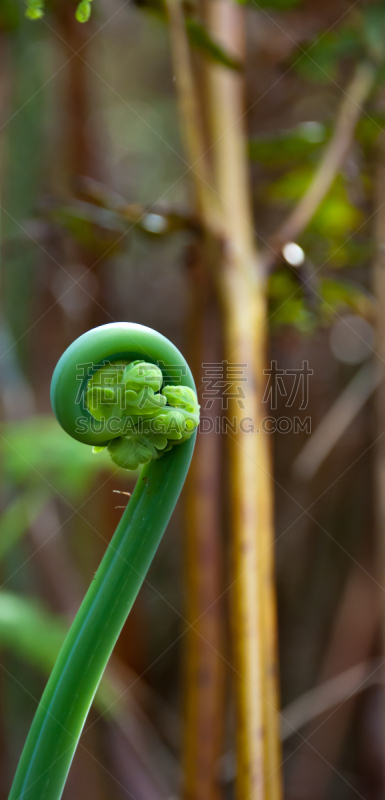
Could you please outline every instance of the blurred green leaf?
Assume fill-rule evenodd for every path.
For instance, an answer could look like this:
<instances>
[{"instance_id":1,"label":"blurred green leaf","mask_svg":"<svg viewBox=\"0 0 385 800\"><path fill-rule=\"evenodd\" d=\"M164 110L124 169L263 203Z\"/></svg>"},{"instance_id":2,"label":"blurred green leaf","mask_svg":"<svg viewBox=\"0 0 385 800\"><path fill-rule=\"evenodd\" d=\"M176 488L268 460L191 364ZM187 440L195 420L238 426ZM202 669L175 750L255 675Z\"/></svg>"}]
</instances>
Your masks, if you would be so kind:
<instances>
[{"instance_id":1,"label":"blurred green leaf","mask_svg":"<svg viewBox=\"0 0 385 800\"><path fill-rule=\"evenodd\" d=\"M55 617L48 613L40 603L30 598L24 598L10 592L0 591L0 647L10 649L20 657L35 665L46 673L50 671L56 659L64 640L67 630L67 623L63 618Z\"/></svg>"},{"instance_id":2,"label":"blurred green leaf","mask_svg":"<svg viewBox=\"0 0 385 800\"><path fill-rule=\"evenodd\" d=\"M26 491L19 495L11 502L7 506L3 512L0 519L0 559L4 557L8 552L26 532L31 524L35 521L46 504L52 494L48 487L43 487L39 490L35 486L32 491Z\"/></svg>"},{"instance_id":3,"label":"blurred green leaf","mask_svg":"<svg viewBox=\"0 0 385 800\"><path fill-rule=\"evenodd\" d=\"M41 602L30 597L24 597L11 592L0 591L0 648L6 648L28 663L34 666L45 674L49 674L55 663L65 639L69 628L68 622L64 617L50 613ZM99 686L95 699L95 703L100 711L112 717L119 717L121 709L121 703L116 702L121 699L123 686L117 686L106 673Z\"/></svg>"},{"instance_id":4,"label":"blurred green leaf","mask_svg":"<svg viewBox=\"0 0 385 800\"><path fill-rule=\"evenodd\" d=\"M26 0L27 7L25 13L28 18L33 20L42 18L44 14L44 0Z\"/></svg>"},{"instance_id":5,"label":"blurred green leaf","mask_svg":"<svg viewBox=\"0 0 385 800\"><path fill-rule=\"evenodd\" d=\"M362 35L370 56L380 63L384 60L385 52L385 7L383 2L377 2L362 8L361 14L363 23L362 28Z\"/></svg>"},{"instance_id":6,"label":"blurred green leaf","mask_svg":"<svg viewBox=\"0 0 385 800\"><path fill-rule=\"evenodd\" d=\"M339 269L343 268L347 269L352 268L359 267L366 264L369 260L373 258L375 246L372 237L363 238L359 240L349 237L349 239L343 243L334 240L324 241L325 247L321 262L327 262Z\"/></svg>"},{"instance_id":7,"label":"blurred green leaf","mask_svg":"<svg viewBox=\"0 0 385 800\"><path fill-rule=\"evenodd\" d=\"M293 326L303 333L311 333L320 325L330 324L335 316L348 308L365 317L373 315L373 302L371 296L358 285L352 282L321 276L317 284L315 295L316 307L310 309L307 304L303 285L298 281L300 280L287 269L276 270L270 277L268 288L270 321L273 328L288 325Z\"/></svg>"},{"instance_id":8,"label":"blurred green leaf","mask_svg":"<svg viewBox=\"0 0 385 800\"><path fill-rule=\"evenodd\" d=\"M302 297L295 297L289 299L279 307L271 309L271 320L274 327L287 325L295 328L300 332L304 334L313 332L316 326L316 320L315 316L310 310L306 308L305 302Z\"/></svg>"},{"instance_id":9,"label":"blurred green leaf","mask_svg":"<svg viewBox=\"0 0 385 800\"><path fill-rule=\"evenodd\" d=\"M110 210L93 204L75 200L69 205L62 205L58 204L46 210L45 214L50 220L69 232L80 244L98 256L105 254L111 256L127 248L127 235L129 227L122 217Z\"/></svg>"},{"instance_id":10,"label":"blurred green leaf","mask_svg":"<svg viewBox=\"0 0 385 800\"><path fill-rule=\"evenodd\" d=\"M212 60L231 69L239 70L243 67L240 61L224 50L222 46L212 38L204 25L200 21L193 17L186 17L186 27L190 43L192 46L201 51Z\"/></svg>"},{"instance_id":11,"label":"blurred green leaf","mask_svg":"<svg viewBox=\"0 0 385 800\"><path fill-rule=\"evenodd\" d=\"M0 429L0 451L2 458L2 468L3 480L24 487L40 485L58 493L73 502L83 497L101 471L114 471L108 455L101 454L98 458L92 454L92 448L76 441L63 431L53 416L39 416L26 421L3 424Z\"/></svg>"},{"instance_id":12,"label":"blurred green leaf","mask_svg":"<svg viewBox=\"0 0 385 800\"><path fill-rule=\"evenodd\" d=\"M3 0L0 4L0 31L6 31L11 30L17 27L20 23L20 12L18 4L13 1L15 0Z\"/></svg>"},{"instance_id":13,"label":"blurred green leaf","mask_svg":"<svg viewBox=\"0 0 385 800\"><path fill-rule=\"evenodd\" d=\"M327 128L320 122L305 122L290 130L280 132L275 135L260 135L250 140L249 145L249 155L251 159L259 161L267 165L276 166L297 160L303 162L308 156L318 152L327 139Z\"/></svg>"},{"instance_id":14,"label":"blurred green leaf","mask_svg":"<svg viewBox=\"0 0 385 800\"><path fill-rule=\"evenodd\" d=\"M307 229L307 233L333 239L340 243L342 237L345 237L357 227L362 219L362 212L350 201L343 176L337 176L327 195L316 211ZM283 205L288 206L288 200L292 203L300 200L308 188L315 170L309 165L299 167L286 173L270 185L266 194L268 198Z\"/></svg>"},{"instance_id":15,"label":"blurred green leaf","mask_svg":"<svg viewBox=\"0 0 385 800\"><path fill-rule=\"evenodd\" d=\"M311 230L322 236L334 238L340 241L341 237L345 237L358 226L362 218L362 212L353 205L348 199L346 195L342 196L336 191L330 193L321 204L311 222Z\"/></svg>"},{"instance_id":16,"label":"blurred green leaf","mask_svg":"<svg viewBox=\"0 0 385 800\"><path fill-rule=\"evenodd\" d=\"M276 202L279 201L294 201L300 199L308 187L314 174L314 168L309 165L301 166L287 172L275 181L269 185L267 194L268 198Z\"/></svg>"},{"instance_id":17,"label":"blurred green leaf","mask_svg":"<svg viewBox=\"0 0 385 800\"><path fill-rule=\"evenodd\" d=\"M43 169L46 155L42 133L42 123L47 111L47 95L41 90L45 80L46 46L41 25L35 25L22 17L21 23L8 39L9 55L9 105L11 125L6 128L7 167L6 186L2 190L7 196L7 213L3 214L1 222L1 236L3 244L18 240L24 227L25 220L32 214L41 188ZM6 317L10 331L15 340L21 366L26 367L27 345L23 332L30 326L33 317L31 299L36 294L39 265L36 249L28 248L21 250L17 245L10 248L6 267L2 276L2 311ZM13 3L24 11L25 3Z\"/></svg>"},{"instance_id":18,"label":"blurred green leaf","mask_svg":"<svg viewBox=\"0 0 385 800\"><path fill-rule=\"evenodd\" d=\"M287 269L274 271L270 276L268 286L268 294L270 298L276 299L280 299L292 293L298 289L298 283Z\"/></svg>"},{"instance_id":19,"label":"blurred green leaf","mask_svg":"<svg viewBox=\"0 0 385 800\"><path fill-rule=\"evenodd\" d=\"M305 299L303 294L303 290L298 281L286 268L272 273L269 279L268 289L269 303L269 317L272 329L286 325L293 326L302 333L310 333L316 328L317 320L313 312L307 308Z\"/></svg>"},{"instance_id":20,"label":"blurred green leaf","mask_svg":"<svg viewBox=\"0 0 385 800\"><path fill-rule=\"evenodd\" d=\"M360 286L351 282L339 280L332 278L322 277L319 282L319 292L323 301L320 310L324 318L324 321L328 321L334 317L336 313L339 313L347 308L351 309L365 317L373 313L373 301L369 294L365 293Z\"/></svg>"},{"instance_id":21,"label":"blurred green leaf","mask_svg":"<svg viewBox=\"0 0 385 800\"><path fill-rule=\"evenodd\" d=\"M302 77L315 82L327 83L337 77L339 67L342 60L351 57L356 59L364 54L364 48L361 41L359 31L350 24L337 31L332 31L318 37L305 51L302 56L297 50L294 65L296 70Z\"/></svg>"},{"instance_id":22,"label":"blurred green leaf","mask_svg":"<svg viewBox=\"0 0 385 800\"><path fill-rule=\"evenodd\" d=\"M356 129L356 138L363 146L373 146L375 143L379 135L383 130L385 126L385 115L373 112L370 112L369 115L364 116L359 119Z\"/></svg>"}]
</instances>

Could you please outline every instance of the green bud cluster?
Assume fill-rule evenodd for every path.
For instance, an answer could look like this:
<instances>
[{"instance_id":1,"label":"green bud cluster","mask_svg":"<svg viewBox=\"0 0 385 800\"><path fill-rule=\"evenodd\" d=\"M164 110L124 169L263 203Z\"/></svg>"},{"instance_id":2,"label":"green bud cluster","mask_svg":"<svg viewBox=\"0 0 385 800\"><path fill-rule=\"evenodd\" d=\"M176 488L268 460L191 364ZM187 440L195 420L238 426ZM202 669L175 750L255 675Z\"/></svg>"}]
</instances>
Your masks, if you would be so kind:
<instances>
[{"instance_id":1,"label":"green bud cluster","mask_svg":"<svg viewBox=\"0 0 385 800\"><path fill-rule=\"evenodd\" d=\"M144 361L134 361L129 363L115 362L104 366L96 372L88 382L85 398L88 410L95 419L107 422L113 418L119 425L123 435L111 440L107 446L112 459L120 467L132 470L157 458L171 449L173 445L184 442L191 437L199 423L199 406L195 392L187 386L163 385L163 375L158 366ZM95 453L104 448L94 448Z\"/></svg>"}]
</instances>

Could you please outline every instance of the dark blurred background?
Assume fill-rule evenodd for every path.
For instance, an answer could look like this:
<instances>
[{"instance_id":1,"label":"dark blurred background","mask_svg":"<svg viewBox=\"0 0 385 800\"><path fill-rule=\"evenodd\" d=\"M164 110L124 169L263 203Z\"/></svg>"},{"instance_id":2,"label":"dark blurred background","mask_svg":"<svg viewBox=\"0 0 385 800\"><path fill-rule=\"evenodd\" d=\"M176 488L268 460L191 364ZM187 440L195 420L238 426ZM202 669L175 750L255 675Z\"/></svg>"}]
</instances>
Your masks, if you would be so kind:
<instances>
[{"instance_id":1,"label":"dark blurred background","mask_svg":"<svg viewBox=\"0 0 385 800\"><path fill-rule=\"evenodd\" d=\"M5 799L37 703L67 627L73 617L119 519L126 498L112 490L131 490L136 477L115 471L107 457L69 439L50 414L49 388L52 371L64 348L88 328L111 321L130 320L156 328L190 356L192 303L191 254L198 235L187 165L181 141L167 26L160 6L116 0L94 0L90 23L79 25L70 0L48 0L43 20L27 20L23 2L0 0L1 259L0 378L2 481L0 532L0 797ZM383 3L318 0L264 0L246 5L247 55L245 66L248 156L256 234L262 248L304 194L339 125L344 147L328 189L290 251L284 248L269 270L270 359L282 370L300 370L306 360L311 371L306 408L299 394L288 404L294 373L286 372L276 406L266 399L266 416L289 419L288 431L273 433L281 701L283 714L285 797L312 800L363 798L373 800L383 796L381 600L383 592L381 439L385 413L374 397L385 350L379 319L385 318L380 278L376 278L384 228L385 14ZM67 800L121 798L171 800L181 796L182 669L185 635L185 515L182 498L117 646L105 683L88 721L64 795ZM223 797L234 797L233 712L230 671L226 666L229 697L216 782ZM358 71L369 62L374 70L371 85L358 100L354 122L340 110ZM224 59L204 37L199 45L208 59ZM226 580L221 610L227 632ZM225 632L224 652L228 660L230 646ZM194 379L202 388L203 370Z\"/></svg>"}]
</instances>

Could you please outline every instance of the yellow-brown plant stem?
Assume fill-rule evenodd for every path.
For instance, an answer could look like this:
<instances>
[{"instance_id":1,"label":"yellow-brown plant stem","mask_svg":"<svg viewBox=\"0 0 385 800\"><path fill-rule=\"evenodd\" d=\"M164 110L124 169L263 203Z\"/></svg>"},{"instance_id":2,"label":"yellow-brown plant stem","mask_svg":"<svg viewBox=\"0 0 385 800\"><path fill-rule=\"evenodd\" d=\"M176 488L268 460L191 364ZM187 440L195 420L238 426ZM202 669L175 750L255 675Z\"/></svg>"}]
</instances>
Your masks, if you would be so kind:
<instances>
[{"instance_id":1,"label":"yellow-brown plant stem","mask_svg":"<svg viewBox=\"0 0 385 800\"><path fill-rule=\"evenodd\" d=\"M272 474L273 467L268 436L265 432L261 437L259 444L261 452L260 458L261 470L259 478L259 494L258 527L260 570L261 608L262 616L261 625L263 632L263 687L265 730L265 792L266 800L282 800L281 747L281 730L279 708L279 680L277 636L277 619L275 577L274 522ZM265 415L262 410L262 420Z\"/></svg>"},{"instance_id":2,"label":"yellow-brown plant stem","mask_svg":"<svg viewBox=\"0 0 385 800\"><path fill-rule=\"evenodd\" d=\"M229 416L235 419L236 432L230 435L231 530L233 559L233 632L237 706L237 800L279 800L281 794L279 733L277 707L275 601L272 576L273 557L272 492L271 467L268 444L262 430L266 325L265 281L255 251L247 174L246 149L243 121L243 81L241 76L213 63L208 69L211 155L214 167L214 186L208 186L210 176L200 129L200 110L179 0L168 0L171 42L183 137L193 175L206 237L207 268L214 277L223 308L225 356L230 366L239 364L247 383L233 382L245 387L243 409L236 398L230 403ZM243 48L244 10L231 0L207 0L205 12L212 34L238 57ZM247 421L260 432L247 432ZM184 94L187 90L190 94L188 102Z\"/></svg>"},{"instance_id":3,"label":"yellow-brown plant stem","mask_svg":"<svg viewBox=\"0 0 385 800\"><path fill-rule=\"evenodd\" d=\"M222 605L218 599L222 589L221 516L221 478L222 466L221 437L214 431L200 436L185 493L186 523L186 617L191 626L187 633L184 654L184 701L182 758L183 764L183 800L219 800L218 763L223 746L223 706ZM218 306L212 282L213 269L217 248L216 243L207 232L212 226L216 207L216 198L210 187L209 165L204 155L203 125L191 62L191 55L186 35L183 11L179 0L167 0L167 6L170 26L170 35L182 136L186 155L191 168L196 205L204 230L203 238L191 248L189 268L193 298L189 326L190 356L200 398L202 391L202 363L222 361L219 329ZM203 412L211 418L216 414L214 408Z\"/></svg>"},{"instance_id":4,"label":"yellow-brown plant stem","mask_svg":"<svg viewBox=\"0 0 385 800\"><path fill-rule=\"evenodd\" d=\"M267 329L265 281L255 249L247 170L242 76L213 64L210 68L210 99L214 170L223 221L223 299L225 318L225 351L229 364L242 364L247 381L244 385L244 408L239 408L239 400L233 400L230 416L237 418L237 429L232 438L230 467L234 572L233 599L233 624L238 716L237 729L237 796L239 800L263 798L277 800L281 797L280 756L276 663L276 615L273 582L273 559L274 537L272 514L273 494L268 436L262 429L265 356ZM244 9L230 0L210 0L207 11L211 33L231 53L241 58L244 54ZM256 429L254 433L247 432L242 420L249 419Z\"/></svg>"},{"instance_id":5,"label":"yellow-brown plant stem","mask_svg":"<svg viewBox=\"0 0 385 800\"><path fill-rule=\"evenodd\" d=\"M218 765L223 748L223 692L224 664L221 654L223 646L223 615L220 597L223 590L222 573L222 551L221 532L223 528L221 488L222 454L222 437L215 430L215 419L218 415L218 403L214 402L211 408L206 408L202 393L202 363L218 363L222 359L217 304L204 269L201 245L197 244L192 249L189 270L193 301L190 313L189 335L191 364L198 386L198 395L202 408L203 430L200 436L185 492L186 514L185 584L187 621L191 626L185 638L184 661L184 726L183 749L183 797L187 800L219 800Z\"/></svg>"}]
</instances>

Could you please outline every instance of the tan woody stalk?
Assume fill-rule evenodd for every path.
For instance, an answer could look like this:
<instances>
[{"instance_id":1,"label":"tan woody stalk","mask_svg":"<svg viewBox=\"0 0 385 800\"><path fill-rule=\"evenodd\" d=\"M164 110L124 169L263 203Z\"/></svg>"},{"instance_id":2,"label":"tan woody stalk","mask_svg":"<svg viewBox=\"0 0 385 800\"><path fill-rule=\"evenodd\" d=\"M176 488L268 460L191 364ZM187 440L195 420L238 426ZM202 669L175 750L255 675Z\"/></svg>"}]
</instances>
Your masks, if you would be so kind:
<instances>
[{"instance_id":1,"label":"tan woody stalk","mask_svg":"<svg viewBox=\"0 0 385 800\"><path fill-rule=\"evenodd\" d=\"M205 408L205 399L200 397L203 417L213 423L212 428L200 436L185 493L186 518L185 577L186 609L185 614L190 627L185 638L184 655L184 683L183 800L220 800L218 767L219 759L223 752L224 704L223 685L224 681L223 640L223 604L220 599L223 590L222 561L223 504L221 495L222 437L214 429L215 417L218 413L217 403L213 403L212 408ZM195 246L190 271L193 300L188 331L190 346L189 356L194 374L201 376L202 363L216 363L222 359L220 347L218 309L204 268L202 246Z\"/></svg>"},{"instance_id":2,"label":"tan woody stalk","mask_svg":"<svg viewBox=\"0 0 385 800\"><path fill-rule=\"evenodd\" d=\"M221 437L213 431L200 437L185 494L186 526L185 564L186 618L189 625L185 641L183 665L184 684L182 761L183 765L183 800L219 800L218 765L223 746L223 693L224 663L221 655L222 643L222 611L220 601L222 570L221 536L222 522L221 485ZM189 328L190 356L194 373L199 383L203 363L221 360L217 303L212 282L216 243L208 233L215 225L217 199L209 184L210 176L209 165L204 153L204 142L199 98L194 79L182 7L179 0L167 0L173 61L183 142L193 178L195 201L204 230L202 240L196 243L191 253L189 268L192 303Z\"/></svg>"},{"instance_id":3,"label":"tan woody stalk","mask_svg":"<svg viewBox=\"0 0 385 800\"><path fill-rule=\"evenodd\" d=\"M237 797L241 800L251 797L277 800L281 797L279 724L277 711L276 622L275 595L273 585L273 555L274 549L272 470L267 433L262 430L265 352L267 332L265 280L255 247L248 180L244 129L243 76L213 64L209 69L212 148L216 183L222 204L224 246L223 283L226 353L229 363L245 364L246 386L245 408L240 410L235 400L230 416L237 416L237 431L232 440L230 467L232 502L232 528L234 571L233 602L233 623L238 717L237 726ZM207 15L212 35L221 41L227 51L241 59L244 55L244 9L230 0L212 0L207 6ZM244 432L241 427L241 418L250 418L259 433Z\"/></svg>"},{"instance_id":4,"label":"tan woody stalk","mask_svg":"<svg viewBox=\"0 0 385 800\"><path fill-rule=\"evenodd\" d=\"M230 417L236 420L236 433L230 435L229 466L231 501L231 531L233 560L232 617L234 661L237 707L237 800L279 800L281 795L279 735L277 713L275 600L272 585L273 559L272 493L271 468L267 438L262 432L263 367L265 362L266 320L265 282L256 254L252 229L243 120L243 81L240 75L214 64L208 67L208 107L210 111L210 147L214 169L214 187L208 187L209 175L201 133L197 142L202 108L196 93L181 6L177 0L168 0L171 37L182 127L190 163L193 168L202 219L207 235L207 268L214 273L223 311L225 356L230 366L242 364L242 376L247 379L243 409L236 399L231 402ZM244 10L231 0L211 0L205 6L206 16L213 36L221 41L227 50L238 57L243 48ZM244 425L246 417L260 433L250 434ZM187 86L190 93L189 103L183 94ZM195 125L195 138L187 131ZM205 171L198 170L197 158Z\"/></svg>"}]
</instances>

